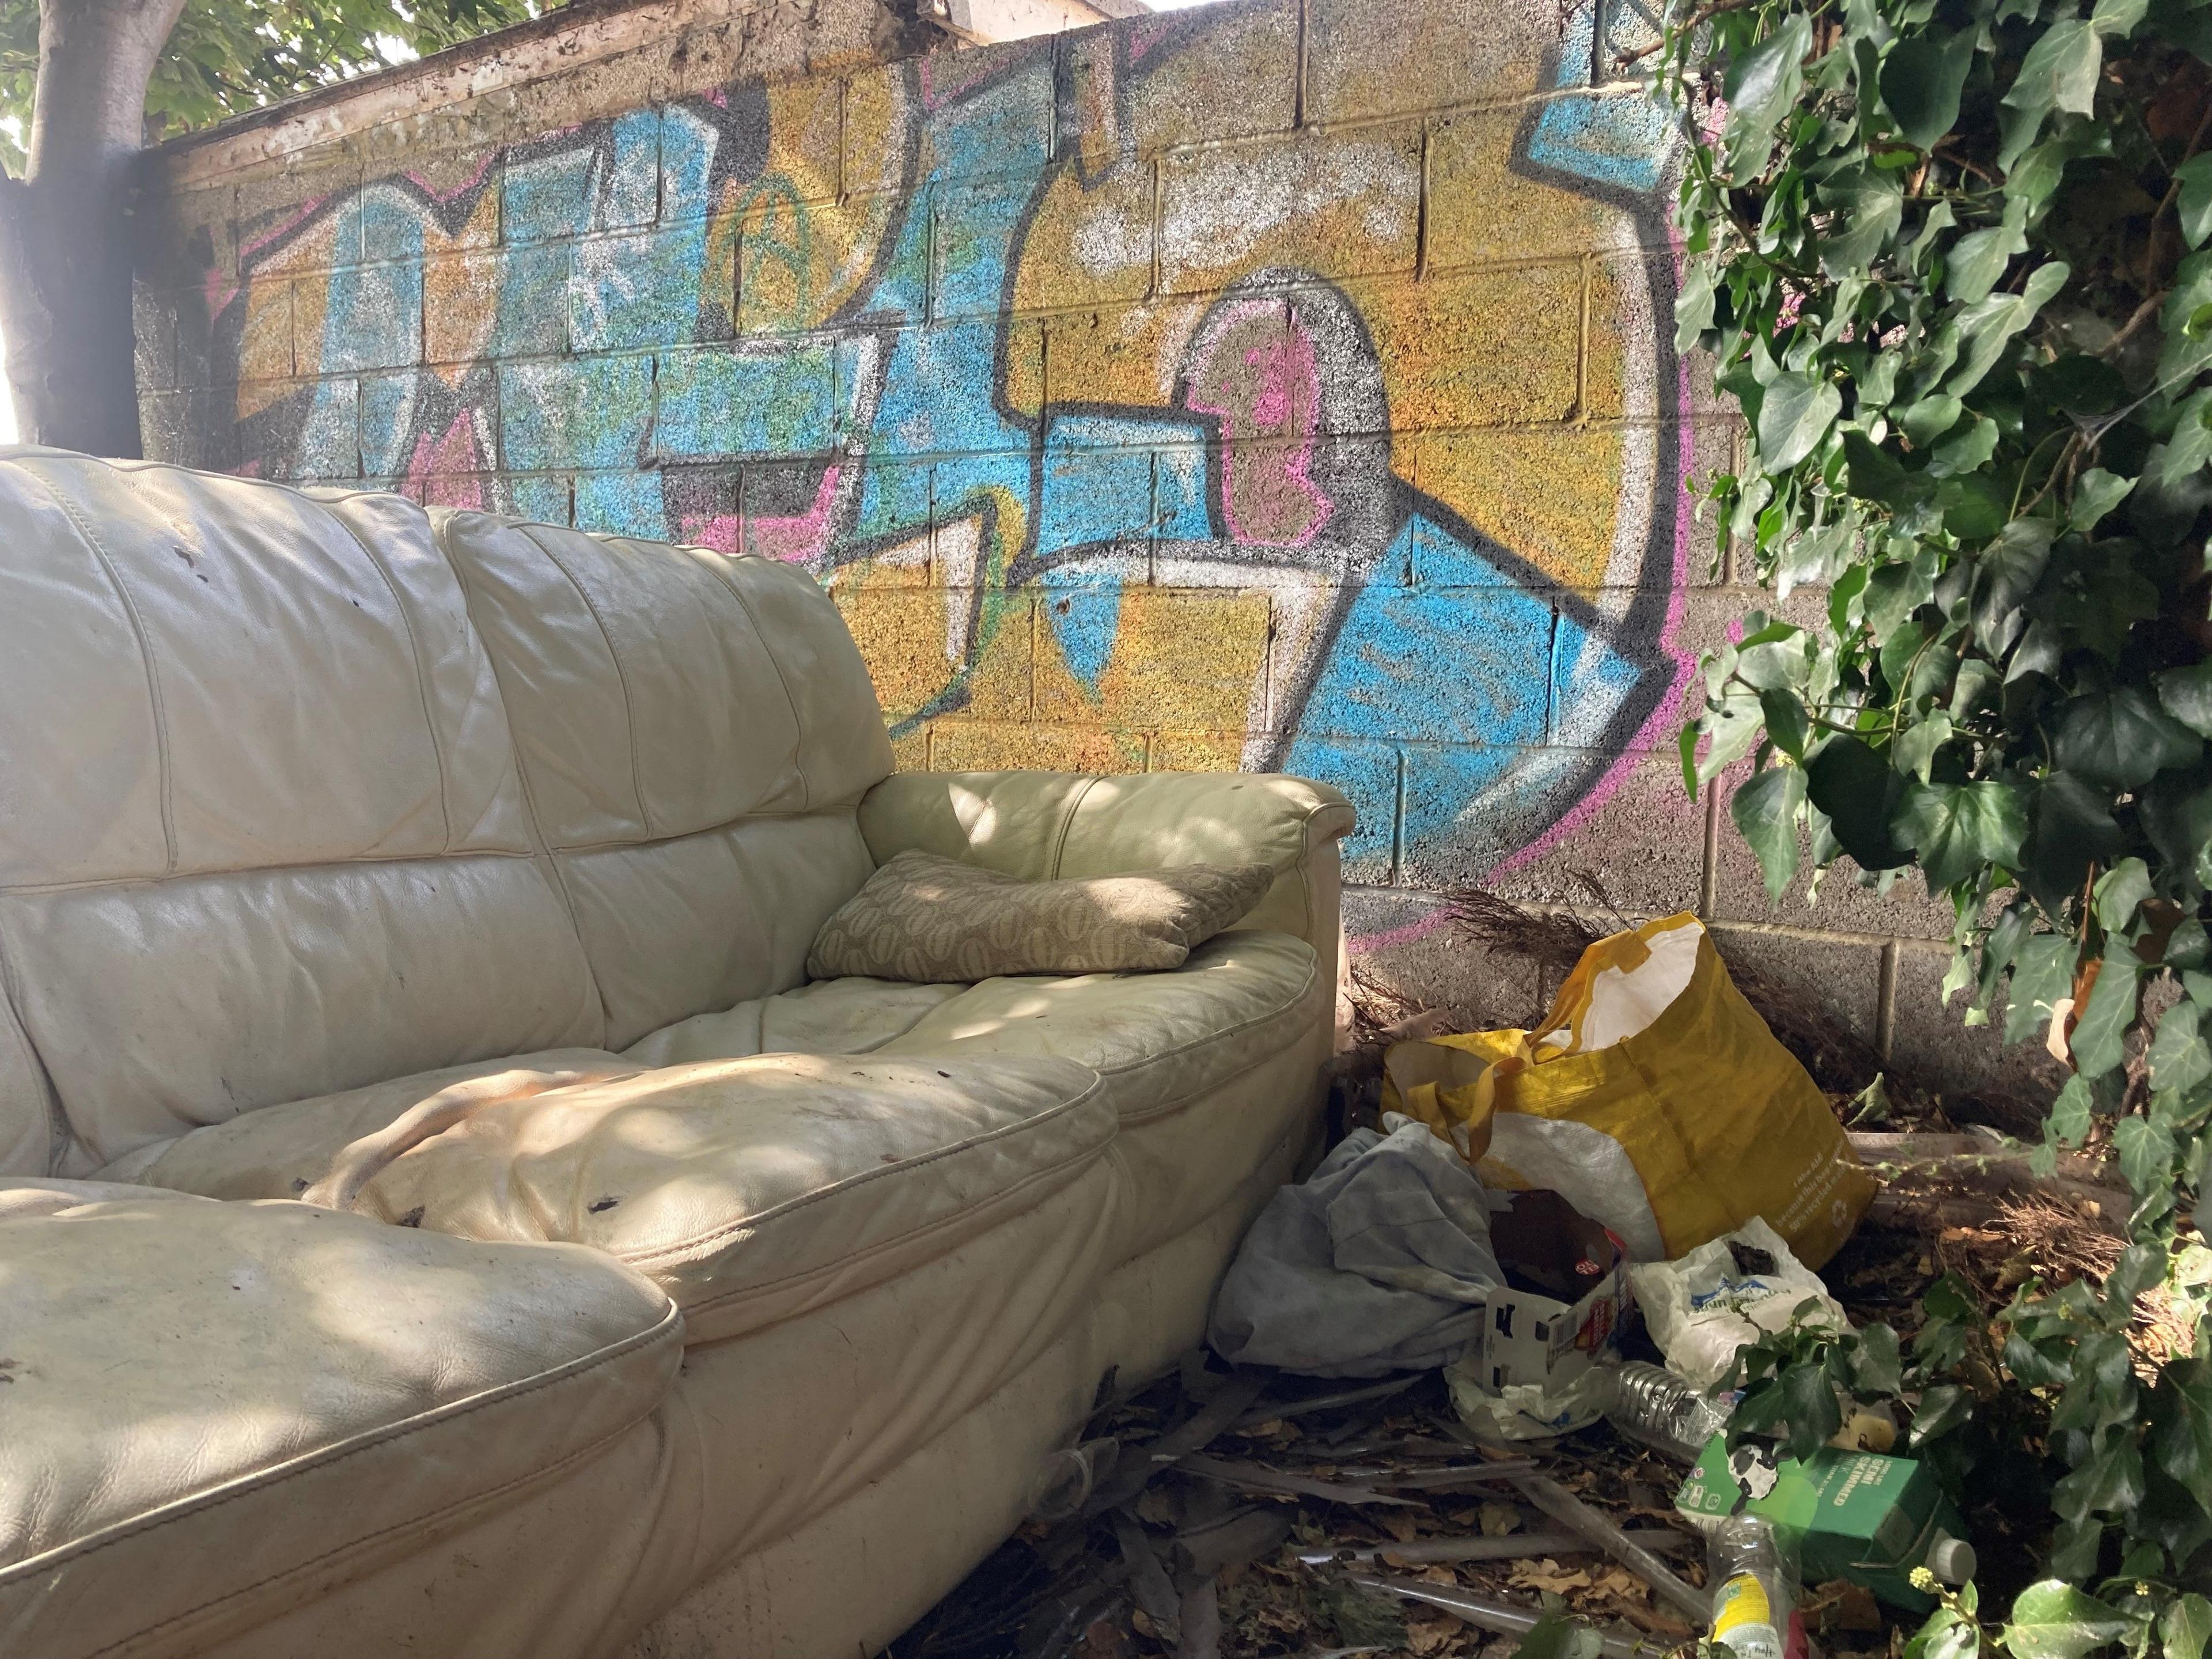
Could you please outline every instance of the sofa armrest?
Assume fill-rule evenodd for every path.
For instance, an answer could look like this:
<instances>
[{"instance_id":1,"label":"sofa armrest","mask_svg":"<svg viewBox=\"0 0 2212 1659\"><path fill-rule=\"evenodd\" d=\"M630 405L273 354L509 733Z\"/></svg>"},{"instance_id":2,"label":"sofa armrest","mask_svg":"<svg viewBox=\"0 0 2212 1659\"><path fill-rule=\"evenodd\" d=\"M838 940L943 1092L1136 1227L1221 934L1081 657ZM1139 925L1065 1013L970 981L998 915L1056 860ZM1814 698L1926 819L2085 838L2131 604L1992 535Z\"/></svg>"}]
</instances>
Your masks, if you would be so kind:
<instances>
[{"instance_id":1,"label":"sofa armrest","mask_svg":"<svg viewBox=\"0 0 2212 1659\"><path fill-rule=\"evenodd\" d=\"M1267 897L1237 926L1285 932L1306 939L1334 965L1339 925L1338 840L1355 827L1354 810L1337 790L1290 775L1227 773L1170 773L1100 775L1035 771L897 774L875 787L860 803L859 823L878 865L907 849L934 853L1034 880L1129 873L1199 862L1223 865L1265 862L1279 872Z\"/></svg>"}]
</instances>

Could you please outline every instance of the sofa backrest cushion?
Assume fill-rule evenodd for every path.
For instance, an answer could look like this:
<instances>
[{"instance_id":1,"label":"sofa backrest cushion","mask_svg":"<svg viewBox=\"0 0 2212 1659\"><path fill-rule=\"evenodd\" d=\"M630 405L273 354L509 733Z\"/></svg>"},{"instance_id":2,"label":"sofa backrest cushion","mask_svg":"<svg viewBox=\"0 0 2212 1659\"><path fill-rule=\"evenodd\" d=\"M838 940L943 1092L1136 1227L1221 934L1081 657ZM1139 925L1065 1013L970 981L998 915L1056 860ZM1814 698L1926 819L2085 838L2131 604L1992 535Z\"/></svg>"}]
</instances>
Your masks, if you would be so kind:
<instances>
[{"instance_id":1,"label":"sofa backrest cushion","mask_svg":"<svg viewBox=\"0 0 2212 1659\"><path fill-rule=\"evenodd\" d=\"M803 981L806 951L823 921L862 886L874 867L854 819L859 799L891 770L892 755L867 669L827 595L805 571L787 564L454 512L436 515L438 537L465 583L500 681L529 802L592 968L605 1012L605 1046L617 1048L677 1020L787 990Z\"/></svg>"},{"instance_id":2,"label":"sofa backrest cushion","mask_svg":"<svg viewBox=\"0 0 2212 1659\"><path fill-rule=\"evenodd\" d=\"M0 566L0 977L37 1057L29 1062L0 1029L0 1155L27 1161L38 1136L17 1073L42 1072L82 1151L97 1163L240 1111L480 1058L601 1041L605 1024L584 950L534 845L498 684L457 580L420 508L394 495L325 493L32 448L0 452L0 519L9 541Z\"/></svg>"}]
</instances>

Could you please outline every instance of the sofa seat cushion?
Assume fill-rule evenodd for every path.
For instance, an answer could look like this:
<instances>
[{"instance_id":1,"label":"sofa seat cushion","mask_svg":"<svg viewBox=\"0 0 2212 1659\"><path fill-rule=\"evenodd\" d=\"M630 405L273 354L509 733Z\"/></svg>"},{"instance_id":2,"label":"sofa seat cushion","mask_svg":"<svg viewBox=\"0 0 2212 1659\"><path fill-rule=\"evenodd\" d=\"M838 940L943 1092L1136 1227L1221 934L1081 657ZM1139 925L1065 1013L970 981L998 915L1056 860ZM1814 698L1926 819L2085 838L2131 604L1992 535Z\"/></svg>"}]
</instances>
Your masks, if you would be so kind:
<instances>
[{"instance_id":1,"label":"sofa seat cushion","mask_svg":"<svg viewBox=\"0 0 2212 1659\"><path fill-rule=\"evenodd\" d=\"M862 977L815 981L777 995L742 1002L726 1011L700 1014L656 1030L624 1051L624 1057L642 1068L747 1057L763 1053L848 1054L870 1052L908 1031L927 1014L968 989L965 984L918 984Z\"/></svg>"},{"instance_id":2,"label":"sofa seat cushion","mask_svg":"<svg viewBox=\"0 0 2212 1659\"><path fill-rule=\"evenodd\" d=\"M1131 1259L1209 1214L1316 1104L1320 1066L1327 1057L1334 988L1310 945L1287 934L1235 930L1197 947L1182 969L1163 973L987 980L944 1003L875 1053L875 1057L1064 1055L1099 1073L1120 1125L1114 1155L1123 1181L1112 1265Z\"/></svg>"},{"instance_id":3,"label":"sofa seat cushion","mask_svg":"<svg viewBox=\"0 0 2212 1659\"><path fill-rule=\"evenodd\" d=\"M692 1340L719 1340L830 1302L930 1261L1070 1184L1103 1154L1115 1133L1114 1114L1097 1075L1066 1059L980 1057L889 1062L872 1058L777 1054L653 1070L484 1104L396 1155L360 1185L353 1208L385 1220L485 1241L581 1243L651 1276L684 1309ZM258 1164L255 1177L289 1190L301 1173L324 1184L350 1161L345 1140L330 1138L312 1170L296 1162ZM166 1160L149 1174L167 1184Z\"/></svg>"},{"instance_id":4,"label":"sofa seat cushion","mask_svg":"<svg viewBox=\"0 0 2212 1659\"><path fill-rule=\"evenodd\" d=\"M639 1063L598 1048L563 1048L449 1067L244 1114L140 1149L94 1172L98 1180L126 1182L220 1199L297 1198L327 1174L337 1151L360 1138L380 1131L441 1091L477 1079L505 1074L517 1096L574 1082L610 1079L635 1073Z\"/></svg>"},{"instance_id":5,"label":"sofa seat cushion","mask_svg":"<svg viewBox=\"0 0 2212 1659\"><path fill-rule=\"evenodd\" d=\"M468 1242L292 1203L228 1204L155 1194L118 1200L92 1182L70 1204L45 1182L0 1219L0 1636L6 1650L56 1659L82 1654L196 1652L386 1564L579 1467L653 1412L672 1387L682 1354L682 1317L649 1280L588 1249Z\"/></svg>"},{"instance_id":6,"label":"sofa seat cushion","mask_svg":"<svg viewBox=\"0 0 2212 1659\"><path fill-rule=\"evenodd\" d=\"M1059 1055L1078 1061L1102 1075L1121 1121L1132 1125L1171 1115L1220 1082L1254 1067L1328 1021L1326 1009L1334 988L1322 981L1313 947L1287 934L1238 931L1218 936L1192 951L1183 967L1165 972L987 979L942 1003L875 1053L882 1056L933 1053L968 1055Z\"/></svg>"}]
</instances>

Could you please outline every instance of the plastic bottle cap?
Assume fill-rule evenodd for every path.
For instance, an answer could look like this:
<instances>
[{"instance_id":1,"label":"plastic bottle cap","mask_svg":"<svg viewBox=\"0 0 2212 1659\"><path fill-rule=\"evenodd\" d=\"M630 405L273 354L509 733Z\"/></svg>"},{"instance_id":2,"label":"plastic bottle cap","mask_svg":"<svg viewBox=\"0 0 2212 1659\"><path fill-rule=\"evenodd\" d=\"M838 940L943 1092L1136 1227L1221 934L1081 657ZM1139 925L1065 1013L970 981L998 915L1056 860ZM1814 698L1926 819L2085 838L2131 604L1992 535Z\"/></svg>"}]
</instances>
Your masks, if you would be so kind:
<instances>
[{"instance_id":1,"label":"plastic bottle cap","mask_svg":"<svg viewBox=\"0 0 2212 1659\"><path fill-rule=\"evenodd\" d=\"M1950 1584L1963 1584L1973 1578L1978 1566L1977 1553L1970 1542L1938 1531L1927 1553L1924 1563L1937 1579Z\"/></svg>"}]
</instances>

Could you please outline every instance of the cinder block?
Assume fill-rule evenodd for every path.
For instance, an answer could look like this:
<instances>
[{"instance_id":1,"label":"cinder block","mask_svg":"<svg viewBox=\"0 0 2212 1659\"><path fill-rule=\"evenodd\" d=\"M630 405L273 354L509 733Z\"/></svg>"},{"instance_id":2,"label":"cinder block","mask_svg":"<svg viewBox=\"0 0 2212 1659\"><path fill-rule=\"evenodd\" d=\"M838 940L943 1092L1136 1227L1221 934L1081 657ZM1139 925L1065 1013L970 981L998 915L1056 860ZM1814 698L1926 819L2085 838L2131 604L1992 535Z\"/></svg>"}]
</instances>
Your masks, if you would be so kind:
<instances>
[{"instance_id":1,"label":"cinder block","mask_svg":"<svg viewBox=\"0 0 2212 1659\"><path fill-rule=\"evenodd\" d=\"M1675 276L1672 256L1595 258L1588 263L1589 292L1583 412L1587 418L1646 420L1660 417L1679 402L1679 370L1666 368L1671 361ZM1673 373L1674 380L1662 386L1658 383L1662 373Z\"/></svg>"},{"instance_id":2,"label":"cinder block","mask_svg":"<svg viewBox=\"0 0 2212 1659\"><path fill-rule=\"evenodd\" d=\"M1420 137L1415 128L1379 128L1344 134L1308 134L1172 154L1161 160L1160 267L1163 289L1182 293L1215 291L1259 269L1289 268L1336 280L1412 270L1416 262L1420 171Z\"/></svg>"},{"instance_id":3,"label":"cinder block","mask_svg":"<svg viewBox=\"0 0 2212 1659\"><path fill-rule=\"evenodd\" d=\"M144 392L138 398L142 446L149 459L189 467L229 470L238 465L234 426L213 391L204 386L182 390Z\"/></svg>"},{"instance_id":4,"label":"cinder block","mask_svg":"<svg viewBox=\"0 0 2212 1659\"><path fill-rule=\"evenodd\" d=\"M1339 845L1346 881L1389 885L1399 878L1397 852L1401 758L1397 746L1386 739L1300 736L1290 747L1283 769L1335 787L1352 804L1358 817L1357 828Z\"/></svg>"},{"instance_id":5,"label":"cinder block","mask_svg":"<svg viewBox=\"0 0 2212 1659\"><path fill-rule=\"evenodd\" d=\"M749 340L734 345L664 352L659 358L658 421L653 441L655 453L672 460L733 455L818 455L832 443L834 374L831 343L820 337L796 337L787 339Z\"/></svg>"},{"instance_id":6,"label":"cinder block","mask_svg":"<svg viewBox=\"0 0 2212 1659\"><path fill-rule=\"evenodd\" d=\"M1419 283L1361 285L1351 291L1370 330L1382 368L1393 426L1397 432L1563 421L1577 406L1578 346L1582 310L1582 268L1573 261L1465 273Z\"/></svg>"},{"instance_id":7,"label":"cinder block","mask_svg":"<svg viewBox=\"0 0 2212 1659\"><path fill-rule=\"evenodd\" d=\"M1037 37L1007 44L929 54L902 66L920 92L922 107L929 112L913 178L945 183L1000 175L1034 178L1052 155L1054 121L1053 39Z\"/></svg>"},{"instance_id":8,"label":"cinder block","mask_svg":"<svg viewBox=\"0 0 2212 1659\"><path fill-rule=\"evenodd\" d=\"M1060 311L1140 300L1149 293L1153 274L1156 210L1153 161L1134 158L1103 167L1094 173L1073 167L1060 171L1034 204L1013 283L1004 294L1020 312ZM950 195L939 202L938 255L940 274L957 250L962 213L948 214Z\"/></svg>"},{"instance_id":9,"label":"cinder block","mask_svg":"<svg viewBox=\"0 0 2212 1659\"><path fill-rule=\"evenodd\" d=\"M139 280L158 289L191 287L237 274L237 190L232 182L223 181L204 188L179 190L152 189L143 194L134 220L134 267Z\"/></svg>"},{"instance_id":10,"label":"cinder block","mask_svg":"<svg viewBox=\"0 0 2212 1659\"><path fill-rule=\"evenodd\" d=\"M159 293L135 286L133 295L134 370L137 386L143 391L171 390L179 385L177 349L177 313L190 297L184 295Z\"/></svg>"},{"instance_id":11,"label":"cinder block","mask_svg":"<svg viewBox=\"0 0 2212 1659\"><path fill-rule=\"evenodd\" d=\"M1678 764L1670 754L1647 750L1609 756L1588 750L1571 757L1587 781L1565 812L1553 823L1522 825L1523 845L1503 852L1499 866L1480 875L1476 884L1518 902L1565 904L1585 911L1597 903L1578 875L1584 871L1595 874L1613 906L1633 919L1698 909L1706 840L1705 808L1685 795Z\"/></svg>"},{"instance_id":12,"label":"cinder block","mask_svg":"<svg viewBox=\"0 0 2212 1659\"><path fill-rule=\"evenodd\" d=\"M1446 1014L1454 1031L1528 1028L1540 1018L1545 1008L1544 987L1532 959L1478 945L1444 919L1433 896L1355 886L1344 892L1344 910L1349 955L1358 972L1421 1009Z\"/></svg>"},{"instance_id":13,"label":"cinder block","mask_svg":"<svg viewBox=\"0 0 2212 1659\"><path fill-rule=\"evenodd\" d=\"M1559 51L1562 32L1559 9L1546 0L1426 0L1382 14L1370 0L1308 0L1308 58L1305 118L1310 122L1340 123L1373 117L1520 100L1541 88L1546 61Z\"/></svg>"},{"instance_id":14,"label":"cinder block","mask_svg":"<svg viewBox=\"0 0 2212 1659\"><path fill-rule=\"evenodd\" d=\"M1622 210L1563 180L1540 173L1532 178L1525 157L1526 141L1546 106L1517 106L1462 115L1440 123L1431 130L1428 165L1427 269L1433 273L1466 265L1579 255L1615 246L1632 222Z\"/></svg>"},{"instance_id":15,"label":"cinder block","mask_svg":"<svg viewBox=\"0 0 2212 1659\"><path fill-rule=\"evenodd\" d=\"M730 237L710 238L708 221L691 221L668 227L583 239L572 244L568 292L568 328L576 350L591 351L681 345L696 337L702 308L718 307L726 317L735 307L735 246Z\"/></svg>"},{"instance_id":16,"label":"cinder block","mask_svg":"<svg viewBox=\"0 0 2212 1659\"><path fill-rule=\"evenodd\" d=\"M359 451L358 385L352 378L333 378L302 383L287 398L301 412L287 425L295 434L289 453L270 454L264 476L319 481L355 480L362 477Z\"/></svg>"},{"instance_id":17,"label":"cinder block","mask_svg":"<svg viewBox=\"0 0 2212 1659\"><path fill-rule=\"evenodd\" d=\"M527 471L635 468L641 463L653 415L653 359L640 356L502 364L498 372L501 463L504 469Z\"/></svg>"},{"instance_id":18,"label":"cinder block","mask_svg":"<svg viewBox=\"0 0 2212 1659\"><path fill-rule=\"evenodd\" d=\"M738 331L744 334L808 331L820 328L866 283L912 294L915 312L921 310L927 273L928 194L874 194L811 205L763 188L752 193L736 223L738 245ZM879 271L874 259L880 252L890 264ZM906 235L909 216L915 234Z\"/></svg>"},{"instance_id":19,"label":"cinder block","mask_svg":"<svg viewBox=\"0 0 2212 1659\"><path fill-rule=\"evenodd\" d=\"M573 521L572 506L574 481L568 476L534 474L531 475L502 475L501 485L507 504L501 509L523 520L559 526L569 526Z\"/></svg>"},{"instance_id":20,"label":"cinder block","mask_svg":"<svg viewBox=\"0 0 2212 1659\"><path fill-rule=\"evenodd\" d=\"M906 191L915 181L908 137L913 125L923 118L912 64L898 63L860 69L844 82L841 174L842 190L847 194L893 194Z\"/></svg>"},{"instance_id":21,"label":"cinder block","mask_svg":"<svg viewBox=\"0 0 2212 1659\"><path fill-rule=\"evenodd\" d=\"M1014 725L947 719L933 722L931 743L932 769L941 771L1036 769L1112 774L1138 773L1146 769L1147 742L1146 733L1107 728L1031 723Z\"/></svg>"},{"instance_id":22,"label":"cinder block","mask_svg":"<svg viewBox=\"0 0 2212 1659\"><path fill-rule=\"evenodd\" d=\"M306 276L294 283L294 359L297 369L330 374L414 365L422 360L422 265L416 259L335 269L326 277Z\"/></svg>"},{"instance_id":23,"label":"cinder block","mask_svg":"<svg viewBox=\"0 0 2212 1659\"><path fill-rule=\"evenodd\" d=\"M1167 409L1175 402L1180 380L1188 370L1188 345L1212 302L1205 296L1185 296L1045 317L1038 325L1044 342L1044 398L1054 404L1115 404Z\"/></svg>"},{"instance_id":24,"label":"cinder block","mask_svg":"<svg viewBox=\"0 0 2212 1659\"><path fill-rule=\"evenodd\" d=\"M432 364L558 353L568 348L569 243L542 243L431 259L424 266L424 358Z\"/></svg>"},{"instance_id":25,"label":"cinder block","mask_svg":"<svg viewBox=\"0 0 2212 1659\"><path fill-rule=\"evenodd\" d=\"M283 264L304 240L320 239L315 261L324 266L357 263L377 252L364 247L361 213L343 210L357 203L366 174L357 157L331 152L313 152L235 174L234 242L240 274L262 269L309 269L311 263Z\"/></svg>"},{"instance_id":26,"label":"cinder block","mask_svg":"<svg viewBox=\"0 0 2212 1659\"><path fill-rule=\"evenodd\" d=\"M1652 524L1650 480L1679 453L1679 428L1547 426L1419 434L1395 441L1394 453L1425 496L1559 586L1592 588L1655 580L1672 585L1672 526L1657 549L1638 529ZM1417 538L1413 547L1415 580L1436 580L1425 545L1439 532Z\"/></svg>"},{"instance_id":27,"label":"cinder block","mask_svg":"<svg viewBox=\"0 0 2212 1659\"><path fill-rule=\"evenodd\" d=\"M1152 735L1149 770L1158 772L1218 773L1241 770L1246 734L1240 731L1209 732L1161 731Z\"/></svg>"},{"instance_id":28,"label":"cinder block","mask_svg":"<svg viewBox=\"0 0 2212 1659\"><path fill-rule=\"evenodd\" d=\"M1962 1021L1970 993L1960 992L1947 1008L1942 1002L1941 984L1949 964L1949 949L1900 942L1898 947L1891 1025L1890 1060L1893 1071L1964 1095L1993 1095L2039 1107L2053 1097L2068 1076L2066 1068L2051 1057L2036 1037L2008 1047L2002 1042L2003 1012L2001 998L1985 1026L1969 1028Z\"/></svg>"},{"instance_id":29,"label":"cinder block","mask_svg":"<svg viewBox=\"0 0 2212 1659\"><path fill-rule=\"evenodd\" d=\"M660 475L649 471L586 472L575 477L573 501L574 526L600 532L650 539L663 539L670 533Z\"/></svg>"},{"instance_id":30,"label":"cinder block","mask_svg":"<svg viewBox=\"0 0 2212 1659\"><path fill-rule=\"evenodd\" d=\"M886 714L900 720L928 712L992 721L1027 720L1031 714L1032 606L1029 597L960 589L921 589L871 585L864 588L842 586L832 594L870 670Z\"/></svg>"},{"instance_id":31,"label":"cinder block","mask_svg":"<svg viewBox=\"0 0 2212 1659\"><path fill-rule=\"evenodd\" d=\"M1069 143L1071 121L1085 155L1111 148L1149 155L1179 148L1291 131L1297 116L1298 26L1296 0L1243 0L1163 17L1133 20L1104 30L1064 36L1062 148ZM1121 41L1118 60L1110 54L1109 40Z\"/></svg>"},{"instance_id":32,"label":"cinder block","mask_svg":"<svg viewBox=\"0 0 2212 1659\"><path fill-rule=\"evenodd\" d=\"M1720 925L1711 929L1717 948L1733 972L1754 974L1801 1000L1844 1032L1872 1048L1878 1041L1881 1008L1883 944L1872 941L1814 939L1799 935Z\"/></svg>"},{"instance_id":33,"label":"cinder block","mask_svg":"<svg viewBox=\"0 0 2212 1659\"><path fill-rule=\"evenodd\" d=\"M1133 726L1233 729L1245 726L1255 693L1263 691L1270 607L1266 594L1227 591L1189 591L1130 586L1115 592L1066 593L1042 601L1037 717L1074 721L1087 718Z\"/></svg>"}]
</instances>

